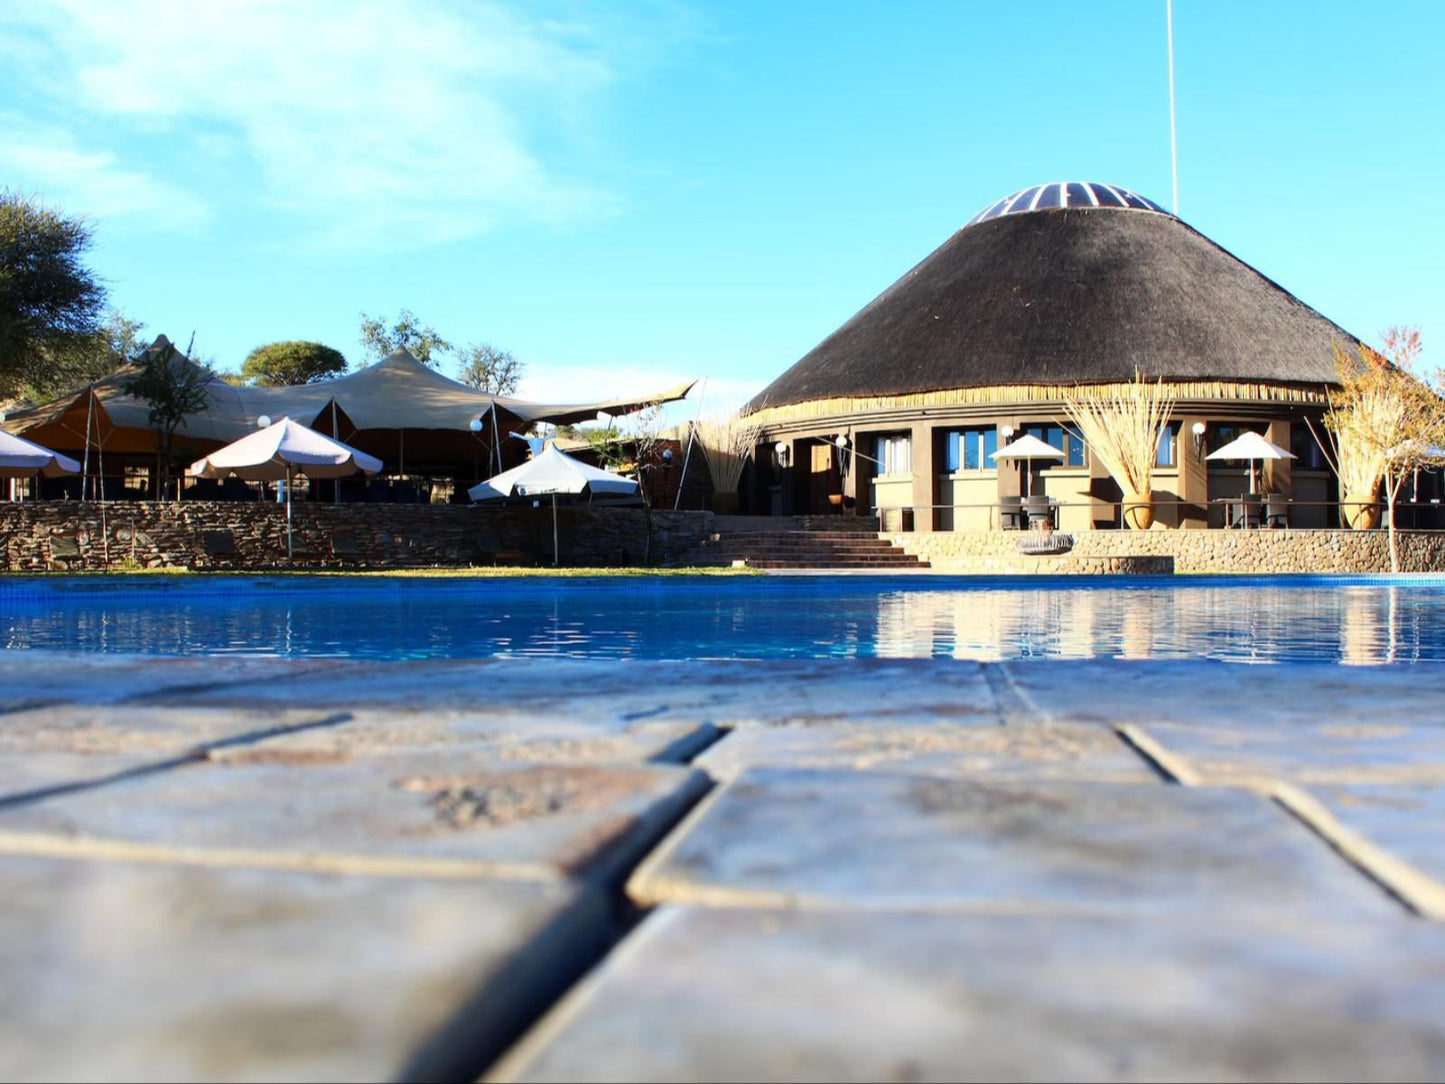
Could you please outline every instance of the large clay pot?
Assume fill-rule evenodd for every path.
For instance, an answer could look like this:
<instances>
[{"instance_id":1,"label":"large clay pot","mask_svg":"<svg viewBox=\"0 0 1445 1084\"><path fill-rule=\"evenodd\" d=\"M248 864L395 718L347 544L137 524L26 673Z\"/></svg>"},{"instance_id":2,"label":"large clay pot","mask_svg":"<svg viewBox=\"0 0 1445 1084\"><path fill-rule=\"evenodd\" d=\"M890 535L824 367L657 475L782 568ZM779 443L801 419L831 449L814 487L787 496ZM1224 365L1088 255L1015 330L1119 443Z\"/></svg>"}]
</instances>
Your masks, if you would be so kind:
<instances>
[{"instance_id":1,"label":"large clay pot","mask_svg":"<svg viewBox=\"0 0 1445 1084\"><path fill-rule=\"evenodd\" d=\"M1368 530L1378 528L1381 518L1381 506L1377 503L1364 503L1376 501L1376 493L1371 493L1365 496L1358 496L1347 494L1341 505L1341 516L1346 525L1353 529Z\"/></svg>"},{"instance_id":2,"label":"large clay pot","mask_svg":"<svg viewBox=\"0 0 1445 1084\"><path fill-rule=\"evenodd\" d=\"M719 515L736 515L739 508L739 497L737 493L725 492L714 492L712 499L713 512Z\"/></svg>"},{"instance_id":3,"label":"large clay pot","mask_svg":"<svg viewBox=\"0 0 1445 1084\"><path fill-rule=\"evenodd\" d=\"M1139 530L1147 530L1153 525L1154 513L1152 505L1152 492L1140 493L1125 492L1122 504L1123 521L1126 527Z\"/></svg>"}]
</instances>

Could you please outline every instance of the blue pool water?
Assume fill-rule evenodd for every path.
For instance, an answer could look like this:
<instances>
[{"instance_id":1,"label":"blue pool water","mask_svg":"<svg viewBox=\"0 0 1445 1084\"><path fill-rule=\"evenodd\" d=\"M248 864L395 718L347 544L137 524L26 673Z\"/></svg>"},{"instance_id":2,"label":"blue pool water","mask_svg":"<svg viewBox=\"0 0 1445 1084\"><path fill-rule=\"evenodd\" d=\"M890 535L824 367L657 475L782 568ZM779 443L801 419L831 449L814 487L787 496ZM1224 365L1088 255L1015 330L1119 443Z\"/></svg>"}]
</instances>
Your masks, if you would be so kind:
<instances>
[{"instance_id":1,"label":"blue pool water","mask_svg":"<svg viewBox=\"0 0 1445 1084\"><path fill-rule=\"evenodd\" d=\"M402 658L522 656L661 659L881 657L982 659L1122 657L1163 659L1206 658L1255 663L1318 661L1365 664L1445 661L1445 577L976 578L924 577L715 577L531 579L444 578L184 577L0 579L0 642L8 649L62 649L178 655L213 654Z\"/></svg>"}]
</instances>

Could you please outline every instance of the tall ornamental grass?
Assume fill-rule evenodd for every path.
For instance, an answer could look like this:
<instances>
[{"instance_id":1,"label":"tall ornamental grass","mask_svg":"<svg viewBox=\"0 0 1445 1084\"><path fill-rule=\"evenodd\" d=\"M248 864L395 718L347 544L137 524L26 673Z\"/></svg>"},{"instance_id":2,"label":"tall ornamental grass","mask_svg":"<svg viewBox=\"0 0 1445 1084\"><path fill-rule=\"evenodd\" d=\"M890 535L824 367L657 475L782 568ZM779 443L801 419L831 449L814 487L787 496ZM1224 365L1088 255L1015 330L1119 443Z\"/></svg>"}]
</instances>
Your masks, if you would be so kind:
<instances>
[{"instance_id":1,"label":"tall ornamental grass","mask_svg":"<svg viewBox=\"0 0 1445 1084\"><path fill-rule=\"evenodd\" d=\"M1152 510L1147 510L1147 502L1152 498L1152 476L1161 439L1174 407L1174 395L1165 391L1162 380L1149 384L1136 369L1135 381L1112 390L1077 388L1063 396L1065 413L1092 453L1125 492L1125 517L1134 527L1147 527L1152 521ZM1130 504L1137 506L1131 518Z\"/></svg>"},{"instance_id":2,"label":"tall ornamental grass","mask_svg":"<svg viewBox=\"0 0 1445 1084\"><path fill-rule=\"evenodd\" d=\"M695 423L694 434L706 457L715 492L731 494L737 491L747 459L752 453L759 434L758 428L734 417L723 420L701 420Z\"/></svg>"}]
</instances>

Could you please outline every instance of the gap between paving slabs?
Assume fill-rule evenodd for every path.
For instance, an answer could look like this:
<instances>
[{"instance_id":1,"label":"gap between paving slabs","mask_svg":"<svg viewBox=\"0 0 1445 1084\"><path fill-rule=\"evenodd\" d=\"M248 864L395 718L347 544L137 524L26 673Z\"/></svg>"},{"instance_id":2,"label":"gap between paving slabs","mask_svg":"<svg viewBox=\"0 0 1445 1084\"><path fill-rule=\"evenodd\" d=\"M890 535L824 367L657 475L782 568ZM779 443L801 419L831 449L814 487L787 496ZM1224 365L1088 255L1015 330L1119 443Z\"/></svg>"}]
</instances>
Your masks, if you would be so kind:
<instances>
[{"instance_id":1,"label":"gap between paving slabs","mask_svg":"<svg viewBox=\"0 0 1445 1084\"><path fill-rule=\"evenodd\" d=\"M790 1046L776 1052L784 1059L770 1061L761 1055L753 1061L743 1058L739 1062L709 1061L719 1052L709 1047L723 1036L731 1035L731 1043L744 1043L749 1049L760 1043L762 1049L767 1049L767 1040L762 1037L778 1030L769 1026L767 1010L759 1008L761 1015L749 1025L731 1033L721 1020L736 1005L724 996L710 1000L701 993L695 1000L679 989L671 996L658 996L650 1002L652 994L644 991L640 1004L629 1009L628 990L625 982L618 986L619 967L625 971L640 951L650 953L655 951L656 929L650 920L624 944L616 947L584 981L580 983L516 1046L493 1069L489 1080L605 1079L622 1078L635 1071L640 1079L653 1072L657 1079L696 1074L708 1075L710 1069L724 1071L728 1068L745 1073L759 1073L759 1066L769 1066L765 1074L786 1076L785 1067L791 1066L791 1072L796 1073L802 1064L810 1067L803 1072L805 1076L819 1075L821 1063L790 1061L796 1053ZM690 900L671 900L647 891L648 872L664 864L668 854L708 819L715 810L724 803L733 784L729 782L712 791L643 863L630 885L634 898L640 896L647 915L670 915L676 919L681 910L702 921L718 921L746 923L755 915L769 933L774 922L840 923L866 920L864 926L851 932L853 941L861 937L866 944L866 921L893 921L889 917L902 919L909 924L950 921L950 916L944 913L927 914L919 910L895 910L885 905L882 909L861 912L848 909L818 909L818 899L782 901L783 910L771 912L755 908L778 907L779 899L710 898L704 894L692 896ZM671 1043L663 1045L672 1061L664 1061L661 1071L646 1059L627 1061L625 1048L617 1053L624 1058L619 1064L608 1061L606 1065L623 1066L619 1074L602 1067L603 1047L594 1044L603 1035L615 1050L617 1030L629 1033L646 1025L649 1004L660 1013L654 1027L671 1035ZM1374 903L1375 922L1388 921L1392 911L1403 921L1409 921L1385 895L1375 893L1375 887L1382 887L1399 902L1399 895L1371 875L1368 880L1359 878L1356 870L1338 862L1331 850L1311 843L1308 834L1299 838L1300 850L1306 854L1317 853L1316 868L1337 879L1341 888L1354 891L1365 903ZM1001 669L985 668L990 689L995 695L998 719L1003 726L1031 727L1037 723L1046 729L1053 721L1052 716L1032 703L1025 690L1020 690ZM1126 749L1147 765L1152 777L1163 781L1164 788L1196 786L1203 781L1191 778L1167 757L1156 756L1151 749L1134 740L1127 726L1096 723L1097 729L1118 741L1121 749ZM1045 911L1049 916L1041 933L1053 928L1050 922L1083 923L1110 921L1122 922L1126 928L1149 932L1167 928L1168 921L1162 916L1113 916L1080 914L1072 917ZM729 743L753 737L760 731L772 732L764 726L754 726L733 734L727 741L713 746L708 755L701 758L701 764L711 770L714 766L709 760L727 764ZM1040 921L1040 916L1030 916L1026 909L1018 909L1012 917L982 913L973 915L957 914L952 919L969 924L996 922L1021 922ZM1290 816L1279 816L1279 825L1284 826L1296 819L1304 822L1304 827L1317 834L1315 824L1302 815L1298 803L1290 804L1283 789L1267 795ZM841 1075L849 1075L876 1053L867 1042L855 1052L863 1061L851 1064L846 1057L832 1067ZM942 1070L948 1076L957 1071L959 1049L955 1048L951 1054L952 1058L932 1067L933 1071L922 1075L931 1076ZM1340 1055L1359 1059L1361 1051L1337 1035ZM1353 1003L1346 997L1342 1003L1329 1005L1328 1017L1347 1010L1354 1011ZM583 1025L590 1028L587 1038L578 1041L575 1026L580 1015L584 1017ZM1234 982L1237 977L1233 971L1216 960L1221 978ZM1307 1058L1300 1063L1314 1069L1331 1062L1330 1056L1311 1061ZM701 1013L713 1023L690 1032L689 1028ZM1183 928L1188 931L1212 929L1209 925L1198 926L1186 917ZM1167 959L1175 947L1162 937L1162 958ZM669 959L682 950L675 945L654 959ZM1232 1032L1227 1029L1213 1039L1229 1049L1227 1041ZM1200 1028L1199 1035L1192 1036L1209 1048L1207 1028ZM887 1064L881 1063L865 1070L865 1076L883 1072ZM732 947L747 959L750 941ZM1322 1043L1331 1035L1331 1028L1318 1029ZM644 986L648 992L655 983L656 975L650 975ZM1267 937L1262 937L1260 942L1264 956L1268 958ZM611 1006L622 1006L614 1011L600 1009L603 999ZM950 1016L951 1023L938 1034L954 1031L956 1022ZM666 1018L669 1012L682 1014L669 1024ZM825 725L812 724L805 729L830 729ZM1310 978L1308 965L1297 978ZM1090 1026L1102 1026L1107 1020L1095 1019ZM746 764L747 760L733 756L731 762ZM861 778L873 773L859 770L856 775ZM1293 925L1287 925L1279 932L1294 931ZM1272 997L1266 997L1260 1003L1274 1004ZM608 998L598 999L599 991L606 991ZM1178 1026L1169 1028L1168 1034L1177 1034ZM1154 1066L1161 1072L1168 1068L1167 1064ZM580 1053L586 1055L582 1062L575 1060ZM1034 943L1034 937L1024 938L1029 945ZM1077 1063L1069 1067L1076 1072L1080 1071ZM931 773L924 771L917 773L921 778ZM688 983L697 981L697 976L691 975ZM857 1024L866 1032L863 1020ZM1284 1041L1281 1048L1288 1048L1290 1044ZM1420 1052L1413 1049L1409 1052L1412 1056ZM1089 997L1094 997L1098 991L1091 991ZM1005 1071L1009 1066L1000 1066L1000 1071ZM883 773L891 770L884 764ZM905 774L910 774L907 769L899 769ZM1351 858L1350 865L1359 865ZM1245 936L1245 943L1254 944ZM1206 953L1206 962L1213 957ZM1124 984L1131 988L1136 982ZM833 1034L825 1027L823 1033ZM1175 1025L1184 1026L1182 1019ZM1347 1059L1343 1064L1354 1064Z\"/></svg>"},{"instance_id":2,"label":"gap between paving slabs","mask_svg":"<svg viewBox=\"0 0 1445 1084\"><path fill-rule=\"evenodd\" d=\"M1263 776L1239 781L1208 779L1185 757L1171 751L1139 725L1121 724L1115 730L1176 783L1186 786L1232 786L1263 795L1285 809L1357 869L1419 917L1435 921L1445 921L1445 886L1411 866L1363 835L1347 827L1305 789L1285 780Z\"/></svg>"},{"instance_id":3,"label":"gap between paving slabs","mask_svg":"<svg viewBox=\"0 0 1445 1084\"><path fill-rule=\"evenodd\" d=\"M1262 795L1289 813L1345 860L1413 914L1435 921L1445 920L1445 885L1427 876L1362 835L1341 824L1326 807L1301 788L1285 780L1267 776L1243 781L1207 779L1187 758L1172 752L1137 723L1112 723L1112 729L1167 780L1182 786L1237 786ZM1016 679L1012 667L1006 664L986 669L991 684L1000 695L1000 714L1009 718L1009 709L1046 721L1055 717L1030 694L1026 684ZM1358 697L1359 688L1352 686L1342 692Z\"/></svg>"},{"instance_id":4,"label":"gap between paving slabs","mask_svg":"<svg viewBox=\"0 0 1445 1084\"><path fill-rule=\"evenodd\" d=\"M472 1079L546 1010L573 981L601 959L637 919L619 887L637 859L635 854L624 867L611 870L599 886L611 916L605 938L587 948L573 935L567 945L549 944L546 926L467 998L444 1026L414 1050L401 1073L402 1079ZM294 854L290 856L250 849L57 837L7 831L0 834L0 852L18 859L83 860L165 867L187 866L284 871L342 876L380 876L410 880L444 878L456 881L480 876L495 877L499 871L451 861L355 857ZM49 804L44 800L112 788L147 776L196 771L209 760L218 768L228 756L252 751L352 721L352 713L336 712L298 724L258 729L199 744L185 755L166 757L124 772L11 796L0 809ZM690 789L662 820L644 826L633 820L628 830L642 834L639 853L643 853L707 791L705 787ZM677 762L685 753L689 760L723 733L713 728L698 728L707 738L682 737L662 747L650 760ZM184 697L163 697L172 708L180 708ZM488 1020L488 1028L478 1028L478 1020Z\"/></svg>"}]
</instances>

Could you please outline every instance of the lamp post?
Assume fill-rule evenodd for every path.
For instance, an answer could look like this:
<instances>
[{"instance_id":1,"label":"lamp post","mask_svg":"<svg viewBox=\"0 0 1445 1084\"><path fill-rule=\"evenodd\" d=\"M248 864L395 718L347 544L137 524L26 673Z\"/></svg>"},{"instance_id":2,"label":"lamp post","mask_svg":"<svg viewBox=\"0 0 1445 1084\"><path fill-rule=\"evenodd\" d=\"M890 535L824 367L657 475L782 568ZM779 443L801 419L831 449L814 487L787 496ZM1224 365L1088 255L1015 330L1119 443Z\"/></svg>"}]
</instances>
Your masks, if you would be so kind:
<instances>
[{"instance_id":1,"label":"lamp post","mask_svg":"<svg viewBox=\"0 0 1445 1084\"><path fill-rule=\"evenodd\" d=\"M1191 431L1193 439L1193 444L1197 460L1202 461L1203 457L1204 439L1206 428L1205 422L1201 421L1197 421L1192 424Z\"/></svg>"}]
</instances>

